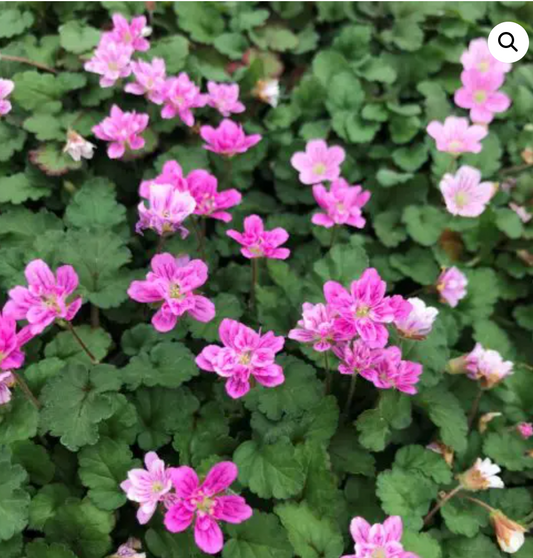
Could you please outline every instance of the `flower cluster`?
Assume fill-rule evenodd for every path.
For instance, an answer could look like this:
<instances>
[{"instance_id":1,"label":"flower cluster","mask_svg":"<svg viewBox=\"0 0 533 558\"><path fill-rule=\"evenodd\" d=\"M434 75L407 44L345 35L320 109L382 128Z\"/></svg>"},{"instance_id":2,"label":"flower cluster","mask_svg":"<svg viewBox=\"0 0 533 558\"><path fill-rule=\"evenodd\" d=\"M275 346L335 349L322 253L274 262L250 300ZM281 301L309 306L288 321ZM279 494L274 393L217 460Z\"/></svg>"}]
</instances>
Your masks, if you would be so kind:
<instances>
[{"instance_id":1,"label":"flower cluster","mask_svg":"<svg viewBox=\"0 0 533 558\"><path fill-rule=\"evenodd\" d=\"M422 373L422 365L402 359L401 350L395 346L386 347L389 340L388 324L394 325L401 336L415 340L424 339L430 332L438 311L426 305L421 299L404 299L399 295L385 296L386 284L375 269L369 268L356 280L352 282L349 291L337 282L329 281L324 285L325 304L315 304L305 303L303 307L303 318L298 323L298 327L289 332L289 338L305 343L311 343L314 349L321 352L332 350L341 361L338 372L349 375L360 375L380 389L395 389L410 394L416 394L416 386Z\"/></svg>"},{"instance_id":2,"label":"flower cluster","mask_svg":"<svg viewBox=\"0 0 533 558\"><path fill-rule=\"evenodd\" d=\"M291 159L291 163L294 168L299 171L299 178L302 183L308 185L313 185L313 195L319 206L323 211L314 215L312 220L314 224L328 228L338 225L347 225L357 228L363 228L366 222L362 215L362 209L370 199L370 192L363 190L360 185L350 186L346 180L340 177L341 170L340 166L345 158L345 151L340 147L336 146L330 147L322 140L312 140L307 143L305 152L296 152ZM323 180L330 182L329 190L322 184Z\"/></svg>"},{"instance_id":3,"label":"flower cluster","mask_svg":"<svg viewBox=\"0 0 533 558\"><path fill-rule=\"evenodd\" d=\"M121 485L129 500L139 503L137 518L140 524L146 524L151 518L159 505L166 510L164 520L165 527L171 532L176 533L186 531L194 521L194 534L195 542L201 550L209 554L216 554L223 549L223 535L218 522L223 521L234 524L242 523L252 516L252 508L247 505L243 497L228 492L229 488L238 477L238 469L233 462L222 462L212 466L202 483L192 468L185 466L167 468L154 451L145 455L145 469L134 469L129 471L128 478ZM117 554L125 557L129 554Z\"/></svg>"},{"instance_id":4,"label":"flower cluster","mask_svg":"<svg viewBox=\"0 0 533 558\"><path fill-rule=\"evenodd\" d=\"M466 356L466 362L465 366L468 373L468 378L479 381L482 389L491 389L513 373L513 363L510 361L504 361L500 353L494 350L487 350L478 342L473 351Z\"/></svg>"}]
</instances>

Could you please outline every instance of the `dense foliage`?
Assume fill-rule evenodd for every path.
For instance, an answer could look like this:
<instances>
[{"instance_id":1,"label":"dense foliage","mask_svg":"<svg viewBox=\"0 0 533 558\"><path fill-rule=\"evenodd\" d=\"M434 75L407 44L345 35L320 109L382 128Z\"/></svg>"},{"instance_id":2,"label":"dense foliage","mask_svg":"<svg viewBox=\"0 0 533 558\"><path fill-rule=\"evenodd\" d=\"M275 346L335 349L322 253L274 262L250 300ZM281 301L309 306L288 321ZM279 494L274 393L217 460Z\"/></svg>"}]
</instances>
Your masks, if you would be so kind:
<instances>
[{"instance_id":1,"label":"dense foliage","mask_svg":"<svg viewBox=\"0 0 533 558\"><path fill-rule=\"evenodd\" d=\"M9 401L0 406L0 557L5 558L104 558L134 536L148 557L167 558L202 555L190 530L175 535L166 530L160 510L146 526L136 521L137 504L128 501L120 483L153 451L170 467L189 465L202 477L218 462L233 461L240 472L231 490L244 497L254 514L240 524L224 523L224 558L334 558L354 552L349 523L357 515L374 524L393 514L403 517L403 547L422 558L502 557L486 508L459 493L424 523L424 517L480 456L499 464L505 488L480 491L474 497L526 526L532 521L533 438L516 426L533 420L533 225L511 208L533 204L533 63L529 56L514 65L501 88L513 102L509 109L494 116L480 153L462 155L461 164L478 168L483 179L500 186L479 217L451 216L438 185L455 158L438 150L425 128L430 121L468 114L453 104L453 93L461 87L461 56L473 38L485 37L496 23L513 20L532 32L533 4L522 2L349 3L345 2L96 2L2 3L0 13L0 78L14 81L10 111L0 117L0 282L2 307L12 287L28 284L23 271L32 260L43 259L53 270L66 263L76 270L83 304L76 315L34 330ZM351 377L338 373L338 356L286 338L302 315L302 304L324 302L323 285L334 280L346 288L369 267L376 269L392 295L417 296L440 312L426 339L400 339L396 328L389 326L390 341L424 369L415 390L379 389L361 377L350 395ZM168 76L184 72L205 92L207 80L238 83L245 111L230 116L262 141L229 159L205 149L198 129L175 116L162 119L160 106L123 90L131 77L105 88L84 66L116 14L149 16L149 50L135 54L138 59L164 58ZM237 189L231 223L202 218L186 238L137 229L140 182L159 176L165 162L176 160L186 174L202 168L217 176L220 190ZM279 385L257 378L242 398L229 398L224 381L195 359L209 345L221 345L218 328L225 317L286 339L276 358L286 380ZM316 138L345 149L342 177L372 193L363 210L365 228L317 226L311 220L317 209L312 187L301 183L290 158ZM160 251L206 261L209 275L194 287L216 307L215 319L198 321L198 308L160 332L150 324L154 309L133 299L130 284L145 279L153 256ZM290 233L283 259L247 260L228 230L243 231L243 219L251 214L261 215L268 231L280 226ZM142 149L111 152L92 128L109 116L112 106L149 115ZM513 362L513 374L479 392L479 380L449 371L478 343ZM459 268L468 280L466 296L453 308L440 300L435 288L442 268ZM97 145L93 159L75 161L63 149L70 129ZM276 109L257 97L259 80L280 79L281 95ZM194 108L196 124L218 126L222 118L212 107ZM533 540L528 537L516 557L533 556ZM425 448L438 441L442 455Z\"/></svg>"}]
</instances>

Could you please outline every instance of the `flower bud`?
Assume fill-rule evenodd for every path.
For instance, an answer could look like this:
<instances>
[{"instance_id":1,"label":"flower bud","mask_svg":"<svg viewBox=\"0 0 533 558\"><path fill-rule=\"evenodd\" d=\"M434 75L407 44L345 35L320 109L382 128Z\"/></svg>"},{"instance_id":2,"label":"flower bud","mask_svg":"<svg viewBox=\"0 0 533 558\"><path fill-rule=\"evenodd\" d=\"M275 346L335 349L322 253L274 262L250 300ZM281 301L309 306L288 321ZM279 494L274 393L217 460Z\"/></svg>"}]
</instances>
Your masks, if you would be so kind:
<instances>
[{"instance_id":1,"label":"flower bud","mask_svg":"<svg viewBox=\"0 0 533 558\"><path fill-rule=\"evenodd\" d=\"M500 477L497 476L501 471L500 467L487 458L483 460L479 457L473 466L462 474L458 475L458 479L465 490L472 491L477 491L486 490L490 488L504 488L504 484Z\"/></svg>"},{"instance_id":2,"label":"flower bud","mask_svg":"<svg viewBox=\"0 0 533 558\"><path fill-rule=\"evenodd\" d=\"M488 424L495 418L502 416L502 412L490 412L482 415L479 420L478 425L478 429L481 434L485 433L488 427Z\"/></svg>"},{"instance_id":3,"label":"flower bud","mask_svg":"<svg viewBox=\"0 0 533 558\"><path fill-rule=\"evenodd\" d=\"M439 441L435 441L437 442L433 442L426 446L426 448L442 456L444 460L449 467L453 467L454 455L454 450L450 447Z\"/></svg>"},{"instance_id":4,"label":"flower bud","mask_svg":"<svg viewBox=\"0 0 533 558\"><path fill-rule=\"evenodd\" d=\"M511 520L498 510L490 514L490 519L495 531L499 546L504 552L511 553L515 553L521 548L524 543L526 529L516 522Z\"/></svg>"},{"instance_id":5,"label":"flower bud","mask_svg":"<svg viewBox=\"0 0 533 558\"><path fill-rule=\"evenodd\" d=\"M460 374L464 374L468 372L466 367L467 363L466 358L467 355L462 355L464 356L457 357L448 361L446 368L446 372L453 375Z\"/></svg>"}]
</instances>

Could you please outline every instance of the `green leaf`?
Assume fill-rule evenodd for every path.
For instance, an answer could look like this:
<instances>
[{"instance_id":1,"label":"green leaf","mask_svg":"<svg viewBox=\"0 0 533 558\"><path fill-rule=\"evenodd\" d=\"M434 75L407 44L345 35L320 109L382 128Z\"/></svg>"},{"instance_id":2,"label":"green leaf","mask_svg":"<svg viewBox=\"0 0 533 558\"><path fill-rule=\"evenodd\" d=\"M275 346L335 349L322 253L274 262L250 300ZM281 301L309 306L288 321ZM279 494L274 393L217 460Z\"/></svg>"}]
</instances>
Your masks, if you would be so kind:
<instances>
[{"instance_id":1,"label":"green leaf","mask_svg":"<svg viewBox=\"0 0 533 558\"><path fill-rule=\"evenodd\" d=\"M65 331L56 335L52 341L45 346L45 357L50 358L56 357L64 361L74 364L90 364L91 360L87 354L77 341L70 331ZM112 343L111 337L107 332L100 328L94 329L87 325L74 327L74 330L96 359L100 361L104 359L108 353Z\"/></svg>"},{"instance_id":2,"label":"green leaf","mask_svg":"<svg viewBox=\"0 0 533 558\"><path fill-rule=\"evenodd\" d=\"M114 525L114 516L99 509L87 500L80 501L75 499L65 501L64 505L59 508L55 516L45 524L45 533L48 541L67 544L74 551L79 558L100 558L105 555L110 548L111 544L110 534Z\"/></svg>"},{"instance_id":3,"label":"green leaf","mask_svg":"<svg viewBox=\"0 0 533 558\"><path fill-rule=\"evenodd\" d=\"M358 79L354 77L351 73L346 72L334 76L331 83L331 87L328 92L328 97L326 103L328 110L332 115L338 112L347 111L347 112L355 110L359 107L364 99L364 92Z\"/></svg>"},{"instance_id":4,"label":"green leaf","mask_svg":"<svg viewBox=\"0 0 533 558\"><path fill-rule=\"evenodd\" d=\"M155 41L151 41L150 56L163 58L165 61L167 73L176 73L183 69L189 53L189 41L184 37L180 35L170 35Z\"/></svg>"},{"instance_id":5,"label":"green leaf","mask_svg":"<svg viewBox=\"0 0 533 558\"><path fill-rule=\"evenodd\" d=\"M413 174L409 173L401 173L388 169L380 169L378 172L376 177L380 185L384 187L391 187L399 184L403 184L413 178Z\"/></svg>"},{"instance_id":6,"label":"green leaf","mask_svg":"<svg viewBox=\"0 0 533 558\"><path fill-rule=\"evenodd\" d=\"M11 463L11 455L7 447L3 446L0 449L0 541L7 541L16 534L22 531L26 526L28 521L28 509L30 501L30 497L28 493L20 488L26 479L26 473L20 465Z\"/></svg>"},{"instance_id":7,"label":"green leaf","mask_svg":"<svg viewBox=\"0 0 533 558\"><path fill-rule=\"evenodd\" d=\"M0 444L8 445L18 441L26 440L36 435L39 422L39 413L33 404L20 394L11 399L13 400L8 404L0 406Z\"/></svg>"},{"instance_id":8,"label":"green leaf","mask_svg":"<svg viewBox=\"0 0 533 558\"><path fill-rule=\"evenodd\" d=\"M37 200L50 195L51 191L47 188L33 184L26 174L22 173L19 173L9 176L0 177L0 203L5 203L20 204L29 200Z\"/></svg>"},{"instance_id":9,"label":"green leaf","mask_svg":"<svg viewBox=\"0 0 533 558\"><path fill-rule=\"evenodd\" d=\"M399 467L407 471L413 471L426 477L439 484L449 484L452 480L452 473L449 467L439 454L418 445L408 445L399 449L395 457L394 468Z\"/></svg>"},{"instance_id":10,"label":"green leaf","mask_svg":"<svg viewBox=\"0 0 533 558\"><path fill-rule=\"evenodd\" d=\"M253 516L247 521L237 525L229 524L227 530L229 538L225 544L222 554L223 558L292 558L293 552L285 531L281 526L278 519L275 515L254 510Z\"/></svg>"},{"instance_id":11,"label":"green leaf","mask_svg":"<svg viewBox=\"0 0 533 558\"><path fill-rule=\"evenodd\" d=\"M79 364L70 364L60 374L48 381L41 393L44 408L41 413L43 427L53 435L61 437L61 443L72 451L77 451L81 446L95 444L98 440L98 423L112 415L116 407L116 400L113 394L121 387L121 380L115 368L109 365L101 365L89 367Z\"/></svg>"},{"instance_id":12,"label":"green leaf","mask_svg":"<svg viewBox=\"0 0 533 558\"><path fill-rule=\"evenodd\" d=\"M381 242L386 246L392 248L397 246L402 242L407 239L407 231L401 219L402 215L400 211L396 209L391 209L376 215L372 222L377 235Z\"/></svg>"},{"instance_id":13,"label":"green leaf","mask_svg":"<svg viewBox=\"0 0 533 558\"><path fill-rule=\"evenodd\" d=\"M412 552L421 557L428 558L442 558L442 552L439 542L429 533L416 533L407 530L403 532L402 539L402 544L405 550L409 552Z\"/></svg>"},{"instance_id":14,"label":"green leaf","mask_svg":"<svg viewBox=\"0 0 533 558\"><path fill-rule=\"evenodd\" d=\"M496 211L496 226L510 238L517 239L522 236L524 228L522 222L517 214L513 210L506 208L498 208Z\"/></svg>"},{"instance_id":15,"label":"green leaf","mask_svg":"<svg viewBox=\"0 0 533 558\"><path fill-rule=\"evenodd\" d=\"M207 323L203 323L196 320L191 320L189 324L189 329L192 336L197 339L202 339L208 342L215 342L219 340L219 328L220 324L224 318L229 318L237 320L242 316L244 310L240 301L235 295L222 293L212 299L215 305L216 310L216 314L214 319Z\"/></svg>"},{"instance_id":16,"label":"green leaf","mask_svg":"<svg viewBox=\"0 0 533 558\"><path fill-rule=\"evenodd\" d=\"M326 88L331 83L331 79L336 75L344 71L349 71L349 66L348 62L344 56L338 52L331 50L320 50L313 60L312 67L314 77L315 75Z\"/></svg>"},{"instance_id":17,"label":"green leaf","mask_svg":"<svg viewBox=\"0 0 533 558\"><path fill-rule=\"evenodd\" d=\"M23 33L27 28L31 27L34 21L33 14L29 11L21 11L15 8L12 9L4 8L0 14L0 38L10 38Z\"/></svg>"},{"instance_id":18,"label":"green leaf","mask_svg":"<svg viewBox=\"0 0 533 558\"><path fill-rule=\"evenodd\" d=\"M219 11L214 5L206 3L180 3L174 5L174 10L178 17L178 26L190 34L193 40L202 43L213 44L216 38L220 36L223 32L225 27L224 19Z\"/></svg>"},{"instance_id":19,"label":"green leaf","mask_svg":"<svg viewBox=\"0 0 533 558\"><path fill-rule=\"evenodd\" d=\"M423 143L420 143L413 146L397 148L392 152L392 158L395 164L403 170L411 173L417 171L428 159L429 154L427 145Z\"/></svg>"},{"instance_id":20,"label":"green leaf","mask_svg":"<svg viewBox=\"0 0 533 558\"><path fill-rule=\"evenodd\" d=\"M23 148L27 135L24 131L17 127L8 124L0 120L0 162L9 161L13 154L19 151Z\"/></svg>"},{"instance_id":21,"label":"green leaf","mask_svg":"<svg viewBox=\"0 0 533 558\"><path fill-rule=\"evenodd\" d=\"M187 347L181 343L171 342L162 342L151 349L150 354L144 353L132 358L122 372L123 381L133 390L143 384L149 387L160 386L171 388L176 388L188 381L193 377L200 374L195 362L195 357Z\"/></svg>"},{"instance_id":22,"label":"green leaf","mask_svg":"<svg viewBox=\"0 0 533 558\"><path fill-rule=\"evenodd\" d=\"M40 114L38 113L25 120L23 124L24 129L34 134L38 140L42 141L53 140L64 141L66 138L66 132L61 120L56 117L58 116L51 114Z\"/></svg>"},{"instance_id":23,"label":"green leaf","mask_svg":"<svg viewBox=\"0 0 533 558\"><path fill-rule=\"evenodd\" d=\"M356 243L349 245L342 244L334 246L325 257L315 263L313 266L314 273L318 276L322 284L330 279L336 281L347 287L350 282L358 278L369 265L368 261L368 257L364 249Z\"/></svg>"},{"instance_id":24,"label":"green leaf","mask_svg":"<svg viewBox=\"0 0 533 558\"><path fill-rule=\"evenodd\" d=\"M26 558L77 558L69 548L62 544L53 543L50 546L43 541L36 541L28 544L25 549L26 554Z\"/></svg>"},{"instance_id":25,"label":"green leaf","mask_svg":"<svg viewBox=\"0 0 533 558\"><path fill-rule=\"evenodd\" d=\"M528 469L533 469L533 460L526 453L530 448L528 443L515 432L510 433L506 432L491 432L485 436L483 447L484 453L502 467L511 471L522 471Z\"/></svg>"},{"instance_id":26,"label":"green leaf","mask_svg":"<svg viewBox=\"0 0 533 558\"><path fill-rule=\"evenodd\" d=\"M330 455L333 468L338 471L357 475L374 476L375 460L373 456L358 443L356 431L349 427L344 427L334 436L328 449Z\"/></svg>"},{"instance_id":27,"label":"green leaf","mask_svg":"<svg viewBox=\"0 0 533 558\"><path fill-rule=\"evenodd\" d=\"M192 531L189 529L181 533L171 533L162 526L158 526L148 530L146 534L146 541L148 548L156 557L163 558L203 558L203 554L195 543Z\"/></svg>"},{"instance_id":28,"label":"green leaf","mask_svg":"<svg viewBox=\"0 0 533 558\"><path fill-rule=\"evenodd\" d=\"M99 30L77 21L69 21L69 22L60 26L58 30L59 32L61 47L67 51L76 54L82 54L89 51L97 45L100 39L101 34Z\"/></svg>"},{"instance_id":29,"label":"green leaf","mask_svg":"<svg viewBox=\"0 0 533 558\"><path fill-rule=\"evenodd\" d=\"M424 246L428 247L437 243L448 221L446 215L439 209L432 206L427 205L423 206L409 206L404 209L402 219L406 226L408 234L418 243Z\"/></svg>"},{"instance_id":30,"label":"green leaf","mask_svg":"<svg viewBox=\"0 0 533 558\"><path fill-rule=\"evenodd\" d=\"M452 539L447 539L445 547L446 552L445 556L451 558L463 558L469 556L477 556L485 558L501 558L502 555L492 541L486 536L480 534L474 538L456 537Z\"/></svg>"},{"instance_id":31,"label":"green leaf","mask_svg":"<svg viewBox=\"0 0 533 558\"><path fill-rule=\"evenodd\" d=\"M488 515L486 511L478 505L460 498L455 498L441 508L441 514L445 522L447 527L451 532L469 537L473 537L479 532L480 528L488 525L489 521Z\"/></svg>"},{"instance_id":32,"label":"green leaf","mask_svg":"<svg viewBox=\"0 0 533 558\"><path fill-rule=\"evenodd\" d=\"M29 527L32 529L42 531L44 526L49 519L54 517L57 511L64 503L70 495L69 489L63 484L46 484L32 499L29 510Z\"/></svg>"},{"instance_id":33,"label":"green leaf","mask_svg":"<svg viewBox=\"0 0 533 558\"><path fill-rule=\"evenodd\" d=\"M302 502L298 504L294 503L277 505L274 511L279 517L288 534L289 539L297 556L304 558L338 558L342 551L344 546L341 534L332 521L326 518L316 516L306 503Z\"/></svg>"},{"instance_id":34,"label":"green leaf","mask_svg":"<svg viewBox=\"0 0 533 558\"><path fill-rule=\"evenodd\" d=\"M49 176L62 176L70 171L80 169L82 165L81 161L74 161L68 154L64 153L61 144L48 142L42 145L35 150L30 152L30 161L44 173Z\"/></svg>"},{"instance_id":35,"label":"green leaf","mask_svg":"<svg viewBox=\"0 0 533 558\"><path fill-rule=\"evenodd\" d=\"M11 446L13 453L13 462L21 465L27 472L33 484L42 485L47 485L52 481L55 471L55 466L51 460L46 448L40 445L34 443L29 439L16 442Z\"/></svg>"},{"instance_id":36,"label":"green leaf","mask_svg":"<svg viewBox=\"0 0 533 558\"><path fill-rule=\"evenodd\" d=\"M88 496L97 507L103 510L111 511L123 505L126 501L126 497L119 484L127 478L127 472L140 464L132 458L132 453L125 442L118 442L108 438L101 438L96 445L83 448L79 454L79 474L81 481L89 490Z\"/></svg>"},{"instance_id":37,"label":"green leaf","mask_svg":"<svg viewBox=\"0 0 533 558\"><path fill-rule=\"evenodd\" d=\"M278 24L268 24L249 32L251 40L262 49L283 52L296 49L299 43L298 38L289 28Z\"/></svg>"},{"instance_id":38,"label":"green leaf","mask_svg":"<svg viewBox=\"0 0 533 558\"><path fill-rule=\"evenodd\" d=\"M237 60L241 59L244 52L248 47L248 42L242 33L224 33L215 39L214 44L215 48L233 60Z\"/></svg>"},{"instance_id":39,"label":"green leaf","mask_svg":"<svg viewBox=\"0 0 533 558\"><path fill-rule=\"evenodd\" d=\"M439 268L432 254L429 250L416 247L410 249L404 253L396 253L391 256L390 262L393 267L422 285L431 285L435 283L439 274Z\"/></svg>"},{"instance_id":40,"label":"green leaf","mask_svg":"<svg viewBox=\"0 0 533 558\"><path fill-rule=\"evenodd\" d=\"M235 452L233 458L239 469L239 480L255 494L262 498L269 498L286 499L298 493L304 487L305 475L302 465L296 456L294 446L287 440L282 439L271 445L264 445L254 441L247 441L240 445Z\"/></svg>"}]
</instances>

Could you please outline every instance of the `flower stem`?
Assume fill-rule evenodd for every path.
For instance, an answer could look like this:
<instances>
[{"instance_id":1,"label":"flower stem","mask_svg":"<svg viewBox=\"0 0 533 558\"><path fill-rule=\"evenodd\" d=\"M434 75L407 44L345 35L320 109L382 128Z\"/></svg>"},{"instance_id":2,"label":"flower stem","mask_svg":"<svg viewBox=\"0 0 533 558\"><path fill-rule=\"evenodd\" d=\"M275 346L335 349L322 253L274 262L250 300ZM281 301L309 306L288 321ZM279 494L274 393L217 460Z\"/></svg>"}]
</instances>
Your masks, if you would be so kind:
<instances>
[{"instance_id":1,"label":"flower stem","mask_svg":"<svg viewBox=\"0 0 533 558\"><path fill-rule=\"evenodd\" d=\"M158 254L162 252L163 250L164 245L166 241L166 237L163 233L162 235L160 235L156 248L156 253Z\"/></svg>"},{"instance_id":2,"label":"flower stem","mask_svg":"<svg viewBox=\"0 0 533 558\"><path fill-rule=\"evenodd\" d=\"M56 74L60 73L53 68L45 65L38 62L33 61L27 58L23 57L16 56L4 54L0 54L0 60L12 61L33 66L44 71L47 71Z\"/></svg>"},{"instance_id":3,"label":"flower stem","mask_svg":"<svg viewBox=\"0 0 533 558\"><path fill-rule=\"evenodd\" d=\"M11 373L14 377L16 381L16 385L20 387L26 398L39 410L40 410L42 406L41 404L32 392L26 383L23 379L18 373L11 369Z\"/></svg>"},{"instance_id":4,"label":"flower stem","mask_svg":"<svg viewBox=\"0 0 533 558\"><path fill-rule=\"evenodd\" d=\"M232 169L233 171L232 157L225 157L224 160L224 165L225 169L224 176L224 184L227 189L231 186L232 178Z\"/></svg>"},{"instance_id":5,"label":"flower stem","mask_svg":"<svg viewBox=\"0 0 533 558\"><path fill-rule=\"evenodd\" d=\"M354 371L351 377L348 395L343 413L345 417L348 417L353 398L355 391L357 380L358 374Z\"/></svg>"},{"instance_id":6,"label":"flower stem","mask_svg":"<svg viewBox=\"0 0 533 558\"><path fill-rule=\"evenodd\" d=\"M198 244L198 250L203 260L207 262L207 258L205 250L205 232L202 227L199 226L197 221L192 216L191 220L194 231L197 238Z\"/></svg>"},{"instance_id":7,"label":"flower stem","mask_svg":"<svg viewBox=\"0 0 533 558\"><path fill-rule=\"evenodd\" d=\"M250 307L254 309L256 298L256 287L258 283L259 272L258 263L258 258L251 258L251 282L250 303Z\"/></svg>"},{"instance_id":8,"label":"flower stem","mask_svg":"<svg viewBox=\"0 0 533 558\"><path fill-rule=\"evenodd\" d=\"M83 341L79 336L70 322L66 322L67 327L70 331L78 343L82 348L89 358L94 365L99 364L99 362Z\"/></svg>"},{"instance_id":9,"label":"flower stem","mask_svg":"<svg viewBox=\"0 0 533 558\"><path fill-rule=\"evenodd\" d=\"M485 509L490 513L494 512L496 510L484 502L476 498L464 495L461 496L461 497L472 502L477 504Z\"/></svg>"},{"instance_id":10,"label":"flower stem","mask_svg":"<svg viewBox=\"0 0 533 558\"><path fill-rule=\"evenodd\" d=\"M533 165L532 163L523 163L525 164L518 165L504 169L500 171L500 175L505 176L511 174L518 173L528 169Z\"/></svg>"},{"instance_id":11,"label":"flower stem","mask_svg":"<svg viewBox=\"0 0 533 558\"><path fill-rule=\"evenodd\" d=\"M337 235L338 231L338 227L337 226L333 226L332 231L330 243L330 247L331 249L334 245Z\"/></svg>"},{"instance_id":12,"label":"flower stem","mask_svg":"<svg viewBox=\"0 0 533 558\"><path fill-rule=\"evenodd\" d=\"M468 420L468 432L471 432L475 421L475 419L478 413L480 401L484 391L480 388L472 404Z\"/></svg>"},{"instance_id":13,"label":"flower stem","mask_svg":"<svg viewBox=\"0 0 533 558\"><path fill-rule=\"evenodd\" d=\"M427 526L428 524L441 507L445 504L452 498L460 491L463 489L462 485L459 485L445 495L433 508L426 516L422 525Z\"/></svg>"},{"instance_id":14,"label":"flower stem","mask_svg":"<svg viewBox=\"0 0 533 558\"><path fill-rule=\"evenodd\" d=\"M98 329L100 326L100 316L99 309L96 305L92 304L90 310L91 314L90 313L91 320L91 327L94 329Z\"/></svg>"},{"instance_id":15,"label":"flower stem","mask_svg":"<svg viewBox=\"0 0 533 558\"><path fill-rule=\"evenodd\" d=\"M326 372L325 384L324 391L324 395L328 395L330 393L331 389L331 385L332 377L330 371L329 362L328 351L324 352L324 365Z\"/></svg>"}]
</instances>

